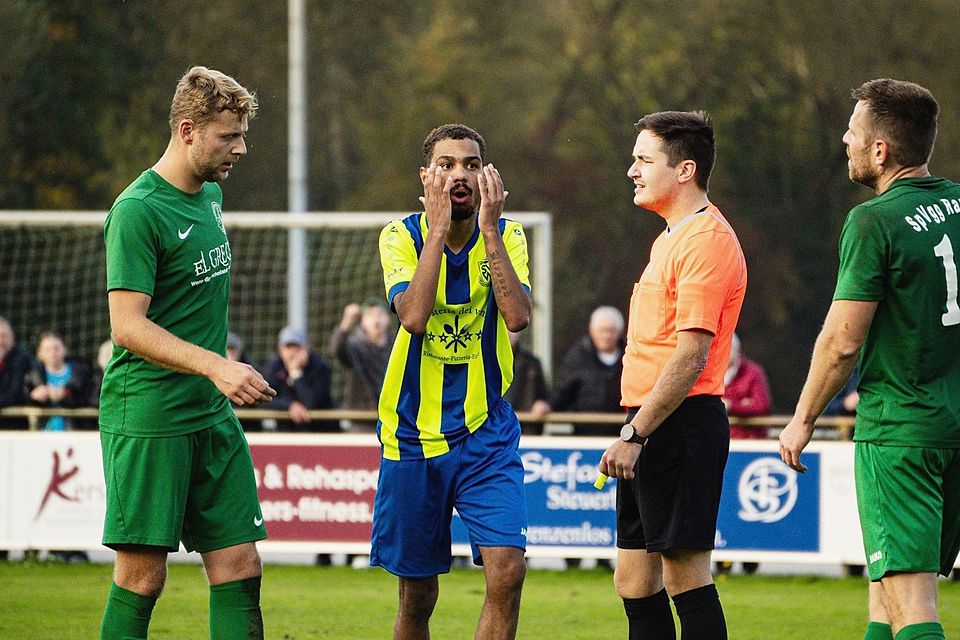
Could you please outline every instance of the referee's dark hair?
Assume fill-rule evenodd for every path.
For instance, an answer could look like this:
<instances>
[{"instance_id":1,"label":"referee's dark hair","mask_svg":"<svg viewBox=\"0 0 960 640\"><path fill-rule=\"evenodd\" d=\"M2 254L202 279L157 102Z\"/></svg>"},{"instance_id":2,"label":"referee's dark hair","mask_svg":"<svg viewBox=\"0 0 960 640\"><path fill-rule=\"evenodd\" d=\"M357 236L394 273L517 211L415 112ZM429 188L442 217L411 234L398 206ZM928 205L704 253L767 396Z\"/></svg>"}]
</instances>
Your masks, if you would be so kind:
<instances>
[{"instance_id":1,"label":"referee's dark hair","mask_svg":"<svg viewBox=\"0 0 960 640\"><path fill-rule=\"evenodd\" d=\"M712 122L708 114L703 111L684 112L678 111L665 111L646 115L634 124L637 133L648 130L663 141L663 149L668 157L668 163L672 168L684 160L692 160L696 166L695 182L705 193L708 189L709 181L715 161L715 146Z\"/></svg>"},{"instance_id":2,"label":"referee's dark hair","mask_svg":"<svg viewBox=\"0 0 960 640\"><path fill-rule=\"evenodd\" d=\"M866 103L872 127L868 132L870 137L885 140L894 161L904 167L913 167L926 164L931 156L937 134L939 106L931 92L925 88L911 82L882 78L866 82L851 92L852 99Z\"/></svg>"}]
</instances>

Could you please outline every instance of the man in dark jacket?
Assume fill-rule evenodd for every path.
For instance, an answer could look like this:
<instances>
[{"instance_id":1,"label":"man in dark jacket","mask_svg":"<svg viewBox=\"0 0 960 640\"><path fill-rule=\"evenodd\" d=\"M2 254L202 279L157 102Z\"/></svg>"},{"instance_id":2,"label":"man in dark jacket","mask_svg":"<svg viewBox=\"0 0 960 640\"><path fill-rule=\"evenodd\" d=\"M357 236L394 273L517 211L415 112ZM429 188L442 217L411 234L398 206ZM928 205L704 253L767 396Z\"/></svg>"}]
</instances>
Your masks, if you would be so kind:
<instances>
[{"instance_id":1,"label":"man in dark jacket","mask_svg":"<svg viewBox=\"0 0 960 640\"><path fill-rule=\"evenodd\" d=\"M341 320L330 335L327 354L341 363L344 368L344 386L342 406L348 409L376 409L387 365L394 342L396 328L387 303L383 298L368 298L361 304L351 303L346 306ZM353 432L376 432L376 420L370 421L350 421L347 430Z\"/></svg>"},{"instance_id":2,"label":"man in dark jacket","mask_svg":"<svg viewBox=\"0 0 960 640\"><path fill-rule=\"evenodd\" d=\"M336 421L311 422L309 411L315 409L327 409L333 407L331 392L331 369L322 357L311 350L305 332L297 327L289 326L280 331L276 354L267 365L264 377L278 393L264 408L288 410L292 424L291 431L340 431Z\"/></svg>"},{"instance_id":3,"label":"man in dark jacket","mask_svg":"<svg viewBox=\"0 0 960 640\"><path fill-rule=\"evenodd\" d=\"M13 330L11 325L7 319L0 317L0 408L26 405L23 389L24 380L32 364L32 358L26 350L16 344ZM0 418L0 429L26 429L27 423L24 418Z\"/></svg>"},{"instance_id":4,"label":"man in dark jacket","mask_svg":"<svg viewBox=\"0 0 960 640\"><path fill-rule=\"evenodd\" d=\"M591 313L588 334L572 346L565 355L557 375L557 381L549 402L552 412L622 412L620 383L622 368L624 321L622 313L616 308L609 306L600 306ZM615 435L619 427L613 424L575 424L574 435L608 436Z\"/></svg>"}]
</instances>

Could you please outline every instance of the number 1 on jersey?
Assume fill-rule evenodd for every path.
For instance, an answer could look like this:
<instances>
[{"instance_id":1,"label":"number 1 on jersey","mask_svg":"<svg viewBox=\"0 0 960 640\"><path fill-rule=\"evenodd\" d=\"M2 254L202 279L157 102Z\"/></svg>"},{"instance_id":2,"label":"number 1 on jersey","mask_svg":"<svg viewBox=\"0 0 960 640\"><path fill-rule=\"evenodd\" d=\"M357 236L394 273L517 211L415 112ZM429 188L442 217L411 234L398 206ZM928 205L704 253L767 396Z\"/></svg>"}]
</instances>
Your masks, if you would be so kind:
<instances>
[{"instance_id":1,"label":"number 1 on jersey","mask_svg":"<svg viewBox=\"0 0 960 640\"><path fill-rule=\"evenodd\" d=\"M960 324L960 305L958 305L958 276L957 269L954 259L954 251L949 237L945 234L934 250L934 254L943 260L946 282L946 312L942 316L941 321L944 326L951 326Z\"/></svg>"}]
</instances>

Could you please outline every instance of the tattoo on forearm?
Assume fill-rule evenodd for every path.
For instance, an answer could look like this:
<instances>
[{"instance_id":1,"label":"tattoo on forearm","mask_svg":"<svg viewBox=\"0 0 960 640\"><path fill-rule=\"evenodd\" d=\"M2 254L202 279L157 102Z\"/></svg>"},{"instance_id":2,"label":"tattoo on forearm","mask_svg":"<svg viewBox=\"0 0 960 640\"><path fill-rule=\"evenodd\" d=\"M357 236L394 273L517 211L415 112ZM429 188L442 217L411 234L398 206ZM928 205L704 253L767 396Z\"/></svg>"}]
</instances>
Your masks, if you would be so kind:
<instances>
[{"instance_id":1,"label":"tattoo on forearm","mask_svg":"<svg viewBox=\"0 0 960 640\"><path fill-rule=\"evenodd\" d=\"M503 258L503 253L497 249L488 254L488 260L491 270L493 278L495 292L501 295L504 299L510 297L511 293L507 285L504 269L501 263Z\"/></svg>"}]
</instances>

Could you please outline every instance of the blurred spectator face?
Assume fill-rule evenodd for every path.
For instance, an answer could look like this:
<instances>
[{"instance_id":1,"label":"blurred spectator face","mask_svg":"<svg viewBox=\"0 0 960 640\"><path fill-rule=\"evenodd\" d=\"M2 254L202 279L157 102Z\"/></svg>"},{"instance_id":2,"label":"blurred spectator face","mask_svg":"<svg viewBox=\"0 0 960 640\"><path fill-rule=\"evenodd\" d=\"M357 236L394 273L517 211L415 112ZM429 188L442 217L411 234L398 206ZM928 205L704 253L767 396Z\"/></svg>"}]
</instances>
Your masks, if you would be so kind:
<instances>
[{"instance_id":1,"label":"blurred spectator face","mask_svg":"<svg viewBox=\"0 0 960 640\"><path fill-rule=\"evenodd\" d=\"M56 371L62 368L65 362L66 350L63 343L59 337L49 335L42 338L38 346L37 353L38 360L49 370Z\"/></svg>"},{"instance_id":2,"label":"blurred spectator face","mask_svg":"<svg viewBox=\"0 0 960 640\"><path fill-rule=\"evenodd\" d=\"M382 306L378 304L372 304L365 307L361 314L360 325L362 329L371 339L376 340L382 337L386 334L391 321L389 312Z\"/></svg>"},{"instance_id":3,"label":"blurred spectator face","mask_svg":"<svg viewBox=\"0 0 960 640\"><path fill-rule=\"evenodd\" d=\"M732 369L735 370L739 368L742 356L742 350L740 342L738 338L734 335L731 345L728 363L728 369Z\"/></svg>"},{"instance_id":4,"label":"blurred spectator face","mask_svg":"<svg viewBox=\"0 0 960 640\"><path fill-rule=\"evenodd\" d=\"M243 344L239 336L233 333L228 333L226 349L226 357L232 361L240 361L243 350Z\"/></svg>"},{"instance_id":5,"label":"blurred spectator face","mask_svg":"<svg viewBox=\"0 0 960 640\"><path fill-rule=\"evenodd\" d=\"M589 335L592 342L597 351L603 353L611 353L619 350L623 331L622 317L612 312L595 312L591 318L589 329Z\"/></svg>"},{"instance_id":6,"label":"blurred spectator face","mask_svg":"<svg viewBox=\"0 0 960 640\"><path fill-rule=\"evenodd\" d=\"M300 370L304 368L308 360L309 354L309 348L306 344L288 343L279 345L278 350L280 357L288 371L296 369Z\"/></svg>"},{"instance_id":7,"label":"blurred spectator face","mask_svg":"<svg viewBox=\"0 0 960 640\"><path fill-rule=\"evenodd\" d=\"M0 359L1 361L14 346L14 336L11 325L6 320L0 319Z\"/></svg>"},{"instance_id":8,"label":"blurred spectator face","mask_svg":"<svg viewBox=\"0 0 960 640\"><path fill-rule=\"evenodd\" d=\"M111 340L106 340L99 346L97 357L97 363L101 370L105 370L112 356L113 350L113 345Z\"/></svg>"}]
</instances>

